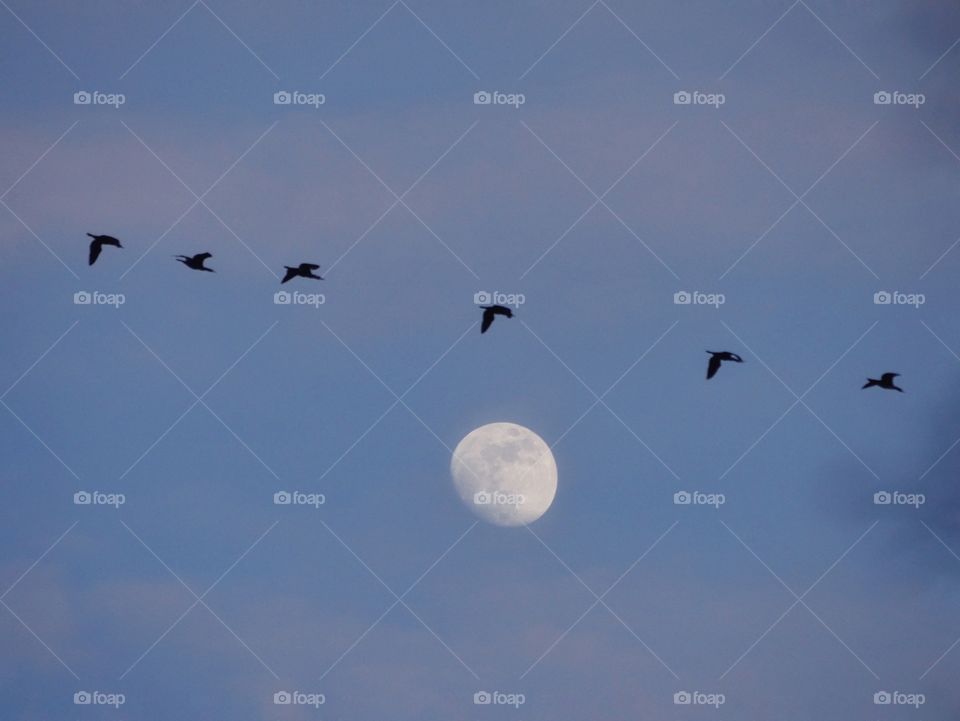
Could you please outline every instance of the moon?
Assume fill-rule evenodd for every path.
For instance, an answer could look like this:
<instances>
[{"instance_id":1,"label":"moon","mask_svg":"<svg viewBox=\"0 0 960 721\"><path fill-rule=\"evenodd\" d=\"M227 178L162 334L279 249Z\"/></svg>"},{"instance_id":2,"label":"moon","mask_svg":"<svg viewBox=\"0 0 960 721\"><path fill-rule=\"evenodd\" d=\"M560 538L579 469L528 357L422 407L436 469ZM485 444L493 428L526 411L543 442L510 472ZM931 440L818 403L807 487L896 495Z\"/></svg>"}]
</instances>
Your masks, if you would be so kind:
<instances>
[{"instance_id":1,"label":"moon","mask_svg":"<svg viewBox=\"0 0 960 721\"><path fill-rule=\"evenodd\" d=\"M451 461L451 473L454 485L464 505L482 520L500 526L524 526L540 518L550 508L556 493L558 476L556 463L550 448L542 438L526 427L508 422L498 422L482 426L472 431L461 440L455 449Z\"/></svg>"}]
</instances>

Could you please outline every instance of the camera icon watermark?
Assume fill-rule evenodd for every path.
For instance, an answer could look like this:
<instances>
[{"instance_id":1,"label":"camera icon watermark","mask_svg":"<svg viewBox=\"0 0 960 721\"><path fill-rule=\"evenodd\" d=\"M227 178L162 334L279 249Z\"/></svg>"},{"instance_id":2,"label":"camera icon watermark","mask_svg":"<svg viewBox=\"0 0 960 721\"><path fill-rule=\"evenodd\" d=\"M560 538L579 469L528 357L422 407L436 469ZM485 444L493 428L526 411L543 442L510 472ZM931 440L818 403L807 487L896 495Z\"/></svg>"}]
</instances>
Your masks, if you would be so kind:
<instances>
[{"instance_id":1,"label":"camera icon watermark","mask_svg":"<svg viewBox=\"0 0 960 721\"><path fill-rule=\"evenodd\" d=\"M475 505L502 505L516 507L523 505L526 501L525 495L521 493L509 493L501 491L479 491L474 494L473 499Z\"/></svg>"},{"instance_id":2,"label":"camera icon watermark","mask_svg":"<svg viewBox=\"0 0 960 721\"><path fill-rule=\"evenodd\" d=\"M876 505L884 505L911 506L916 509L925 504L926 500L925 494L919 493L906 493L898 491L880 491L873 494L873 503Z\"/></svg>"},{"instance_id":3,"label":"camera icon watermark","mask_svg":"<svg viewBox=\"0 0 960 721\"><path fill-rule=\"evenodd\" d=\"M307 293L299 291L288 291L282 290L274 293L273 300L275 305L311 306L317 309L326 302L325 294L321 293Z\"/></svg>"},{"instance_id":4,"label":"camera icon watermark","mask_svg":"<svg viewBox=\"0 0 960 721\"><path fill-rule=\"evenodd\" d=\"M708 293L700 291L688 291L682 290L673 293L673 303L676 305L702 305L711 306L717 309L727 301L724 293Z\"/></svg>"},{"instance_id":5,"label":"camera icon watermark","mask_svg":"<svg viewBox=\"0 0 960 721\"><path fill-rule=\"evenodd\" d=\"M674 505L685 505L708 506L717 509L726 503L726 498L725 494L719 493L706 493L699 491L692 492L681 490L673 494L673 501Z\"/></svg>"},{"instance_id":6,"label":"camera icon watermark","mask_svg":"<svg viewBox=\"0 0 960 721\"><path fill-rule=\"evenodd\" d=\"M307 93L295 90L291 91L282 90L273 93L273 101L274 105L308 106L317 109L326 102L326 96L321 93Z\"/></svg>"},{"instance_id":7,"label":"camera icon watermark","mask_svg":"<svg viewBox=\"0 0 960 721\"><path fill-rule=\"evenodd\" d=\"M76 705L94 705L111 706L117 709L124 704L126 700L125 694L119 693L109 693L98 691L89 691L83 690L73 693L73 703Z\"/></svg>"},{"instance_id":8,"label":"camera icon watermark","mask_svg":"<svg viewBox=\"0 0 960 721\"><path fill-rule=\"evenodd\" d=\"M73 303L76 305L85 305L108 306L112 307L116 309L125 304L126 300L125 294L121 293L106 293L98 291L78 291L73 294Z\"/></svg>"},{"instance_id":9,"label":"camera icon watermark","mask_svg":"<svg viewBox=\"0 0 960 721\"><path fill-rule=\"evenodd\" d=\"M73 498L74 505L110 506L116 509L125 504L126 500L125 494L121 493L107 493L99 491L94 491L90 492L81 490L74 493Z\"/></svg>"},{"instance_id":10,"label":"camera icon watermark","mask_svg":"<svg viewBox=\"0 0 960 721\"><path fill-rule=\"evenodd\" d=\"M873 298L874 305L902 305L911 306L917 309L926 303L925 295L921 293L906 293L899 291L888 291L882 290L874 293Z\"/></svg>"},{"instance_id":11,"label":"camera icon watermark","mask_svg":"<svg viewBox=\"0 0 960 721\"><path fill-rule=\"evenodd\" d=\"M882 90L874 93L873 98L874 105L904 105L913 107L917 109L926 102L926 96L922 93L907 93L900 91L890 91Z\"/></svg>"},{"instance_id":12,"label":"camera icon watermark","mask_svg":"<svg viewBox=\"0 0 960 721\"><path fill-rule=\"evenodd\" d=\"M126 96L121 93L106 93L99 91L88 91L83 90L73 93L73 103L76 105L101 105L110 106L117 109L126 102Z\"/></svg>"},{"instance_id":13,"label":"camera icon watermark","mask_svg":"<svg viewBox=\"0 0 960 721\"><path fill-rule=\"evenodd\" d=\"M325 495L321 493L306 493L299 491L286 491L282 490L273 493L273 501L274 505L310 506L317 509L326 503Z\"/></svg>"},{"instance_id":14,"label":"camera icon watermark","mask_svg":"<svg viewBox=\"0 0 960 721\"><path fill-rule=\"evenodd\" d=\"M309 706L317 708L325 703L326 699L324 694L320 693L312 693L297 691L289 691L283 690L273 693L273 703L276 705L286 705Z\"/></svg>"},{"instance_id":15,"label":"camera icon watermark","mask_svg":"<svg viewBox=\"0 0 960 721\"><path fill-rule=\"evenodd\" d=\"M473 703L476 705L496 705L511 706L516 709L523 705L527 699L523 693L509 693L498 691L479 691L473 694Z\"/></svg>"},{"instance_id":16,"label":"camera icon watermark","mask_svg":"<svg viewBox=\"0 0 960 721\"><path fill-rule=\"evenodd\" d=\"M491 292L483 290L474 293L473 300L476 305L494 305L511 306L516 309L525 303L525 295L521 293L506 293L499 291Z\"/></svg>"},{"instance_id":17,"label":"camera icon watermark","mask_svg":"<svg viewBox=\"0 0 960 721\"><path fill-rule=\"evenodd\" d=\"M513 107L517 109L526 103L526 96L521 93L505 93L498 91L485 91L481 90L474 93L472 102L476 105L504 105Z\"/></svg>"},{"instance_id":18,"label":"camera icon watermark","mask_svg":"<svg viewBox=\"0 0 960 721\"><path fill-rule=\"evenodd\" d=\"M673 693L673 703L676 705L689 705L710 706L718 708L725 703L726 699L725 695L721 693L709 693L701 691L689 691L683 690Z\"/></svg>"},{"instance_id":19,"label":"camera icon watermark","mask_svg":"<svg viewBox=\"0 0 960 721\"><path fill-rule=\"evenodd\" d=\"M705 93L698 90L689 91L684 90L673 93L673 104L678 105L710 106L717 109L726 102L725 94L721 93Z\"/></svg>"},{"instance_id":20,"label":"camera icon watermark","mask_svg":"<svg viewBox=\"0 0 960 721\"><path fill-rule=\"evenodd\" d=\"M925 704L926 700L925 694L919 693L909 693L898 691L879 691L874 693L872 702L876 705L894 705L911 706L916 709Z\"/></svg>"}]
</instances>

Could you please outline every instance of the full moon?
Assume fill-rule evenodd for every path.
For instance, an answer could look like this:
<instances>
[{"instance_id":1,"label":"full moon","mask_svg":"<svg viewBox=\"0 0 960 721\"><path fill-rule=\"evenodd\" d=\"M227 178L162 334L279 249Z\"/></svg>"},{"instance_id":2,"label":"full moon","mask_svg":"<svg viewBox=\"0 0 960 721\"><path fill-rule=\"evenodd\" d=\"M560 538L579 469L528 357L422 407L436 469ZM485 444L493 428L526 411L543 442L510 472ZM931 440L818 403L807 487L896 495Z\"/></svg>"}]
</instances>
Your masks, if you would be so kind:
<instances>
[{"instance_id":1,"label":"full moon","mask_svg":"<svg viewBox=\"0 0 960 721\"><path fill-rule=\"evenodd\" d=\"M454 485L463 503L482 520L501 526L522 526L537 520L548 510L555 497L558 477L556 463L549 447L542 438L527 428L513 423L499 422L478 427L461 440L454 451L451 461L451 473Z\"/></svg>"}]
</instances>

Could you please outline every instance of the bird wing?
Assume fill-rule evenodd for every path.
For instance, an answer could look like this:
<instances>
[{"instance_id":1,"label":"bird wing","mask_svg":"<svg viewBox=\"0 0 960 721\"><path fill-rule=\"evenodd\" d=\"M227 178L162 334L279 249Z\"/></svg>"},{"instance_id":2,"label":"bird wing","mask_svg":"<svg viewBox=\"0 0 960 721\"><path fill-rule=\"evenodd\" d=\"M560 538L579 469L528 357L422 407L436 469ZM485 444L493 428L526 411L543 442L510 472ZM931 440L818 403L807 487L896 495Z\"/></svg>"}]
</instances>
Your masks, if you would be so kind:
<instances>
[{"instance_id":1,"label":"bird wing","mask_svg":"<svg viewBox=\"0 0 960 721\"><path fill-rule=\"evenodd\" d=\"M708 365L707 373L706 377L708 380L712 378L720 368L722 361L717 355L713 355L710 359Z\"/></svg>"},{"instance_id":2,"label":"bird wing","mask_svg":"<svg viewBox=\"0 0 960 721\"><path fill-rule=\"evenodd\" d=\"M316 264L308 263L302 263L300 266L301 269L318 270L321 266Z\"/></svg>"},{"instance_id":3,"label":"bird wing","mask_svg":"<svg viewBox=\"0 0 960 721\"><path fill-rule=\"evenodd\" d=\"M207 252L194 255L194 259L202 262L204 260L213 257L211 253Z\"/></svg>"},{"instance_id":4,"label":"bird wing","mask_svg":"<svg viewBox=\"0 0 960 721\"><path fill-rule=\"evenodd\" d=\"M490 327L494 320L494 311L491 309L485 309L483 315L482 320L481 333L485 333Z\"/></svg>"},{"instance_id":5,"label":"bird wing","mask_svg":"<svg viewBox=\"0 0 960 721\"><path fill-rule=\"evenodd\" d=\"M884 373L881 377L882 382L892 382L894 378L901 374L890 372L892 373Z\"/></svg>"},{"instance_id":6,"label":"bird wing","mask_svg":"<svg viewBox=\"0 0 960 721\"><path fill-rule=\"evenodd\" d=\"M297 269L293 268L288 268L284 277L281 282L281 284L285 283L298 275Z\"/></svg>"},{"instance_id":7,"label":"bird wing","mask_svg":"<svg viewBox=\"0 0 960 721\"><path fill-rule=\"evenodd\" d=\"M102 248L102 243L98 240L94 239L90 244L89 253L89 265L93 265L99 256L101 252Z\"/></svg>"}]
</instances>

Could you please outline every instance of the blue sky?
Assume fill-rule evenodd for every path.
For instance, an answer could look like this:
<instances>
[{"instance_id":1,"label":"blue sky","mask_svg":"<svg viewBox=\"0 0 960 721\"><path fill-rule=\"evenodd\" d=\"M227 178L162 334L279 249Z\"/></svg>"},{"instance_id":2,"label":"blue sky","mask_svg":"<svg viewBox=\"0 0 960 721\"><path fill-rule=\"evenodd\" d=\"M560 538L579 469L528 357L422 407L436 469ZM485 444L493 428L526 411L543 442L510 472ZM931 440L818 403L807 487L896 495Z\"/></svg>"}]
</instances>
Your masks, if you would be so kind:
<instances>
[{"instance_id":1,"label":"blue sky","mask_svg":"<svg viewBox=\"0 0 960 721\"><path fill-rule=\"evenodd\" d=\"M581 2L133 3L6 2L0 9L3 54L0 185L2 333L0 632L4 716L11 719L229 716L236 719L735 718L955 719L960 558L958 471L960 336L956 299L960 233L959 10L935 2ZM459 502L448 475L451 450L472 428L500 420L530 426L552 446L560 477L550 512L524 530L480 524ZM320 307L274 304L283 265L319 262L326 279L283 286L325 296ZM481 338L475 292L523 293L526 303ZM705 382L706 349L736 351L746 360ZM124 243L87 267L87 232L114 234ZM321 508L273 505L279 490L325 494ZM216 274L190 273L170 256L210 251ZM900 371L904 395L859 387L885 371ZM722 507L675 505L675 492L723 493ZM320 107L273 104L274 92L323 93ZM77 491L124 494L121 507L74 504ZM274 704L275 692L324 693L322 706ZM474 104L476 91L524 94L522 106ZM479 691L524 694L523 706L473 704ZM124 694L123 707L73 704L75 693ZM674 704L681 691L724 695L722 707ZM924 494L921 506L874 504L881 491ZM122 106L74 104L78 91L124 95ZM923 706L874 704L875 693L923 694ZM720 306L674 303L678 291L722 295ZM122 294L123 305L75 304L75 293ZM674 103L682 91L723 95L720 105ZM876 92L923 95L920 105L875 103ZM924 302L876 304L879 291Z\"/></svg>"}]
</instances>

